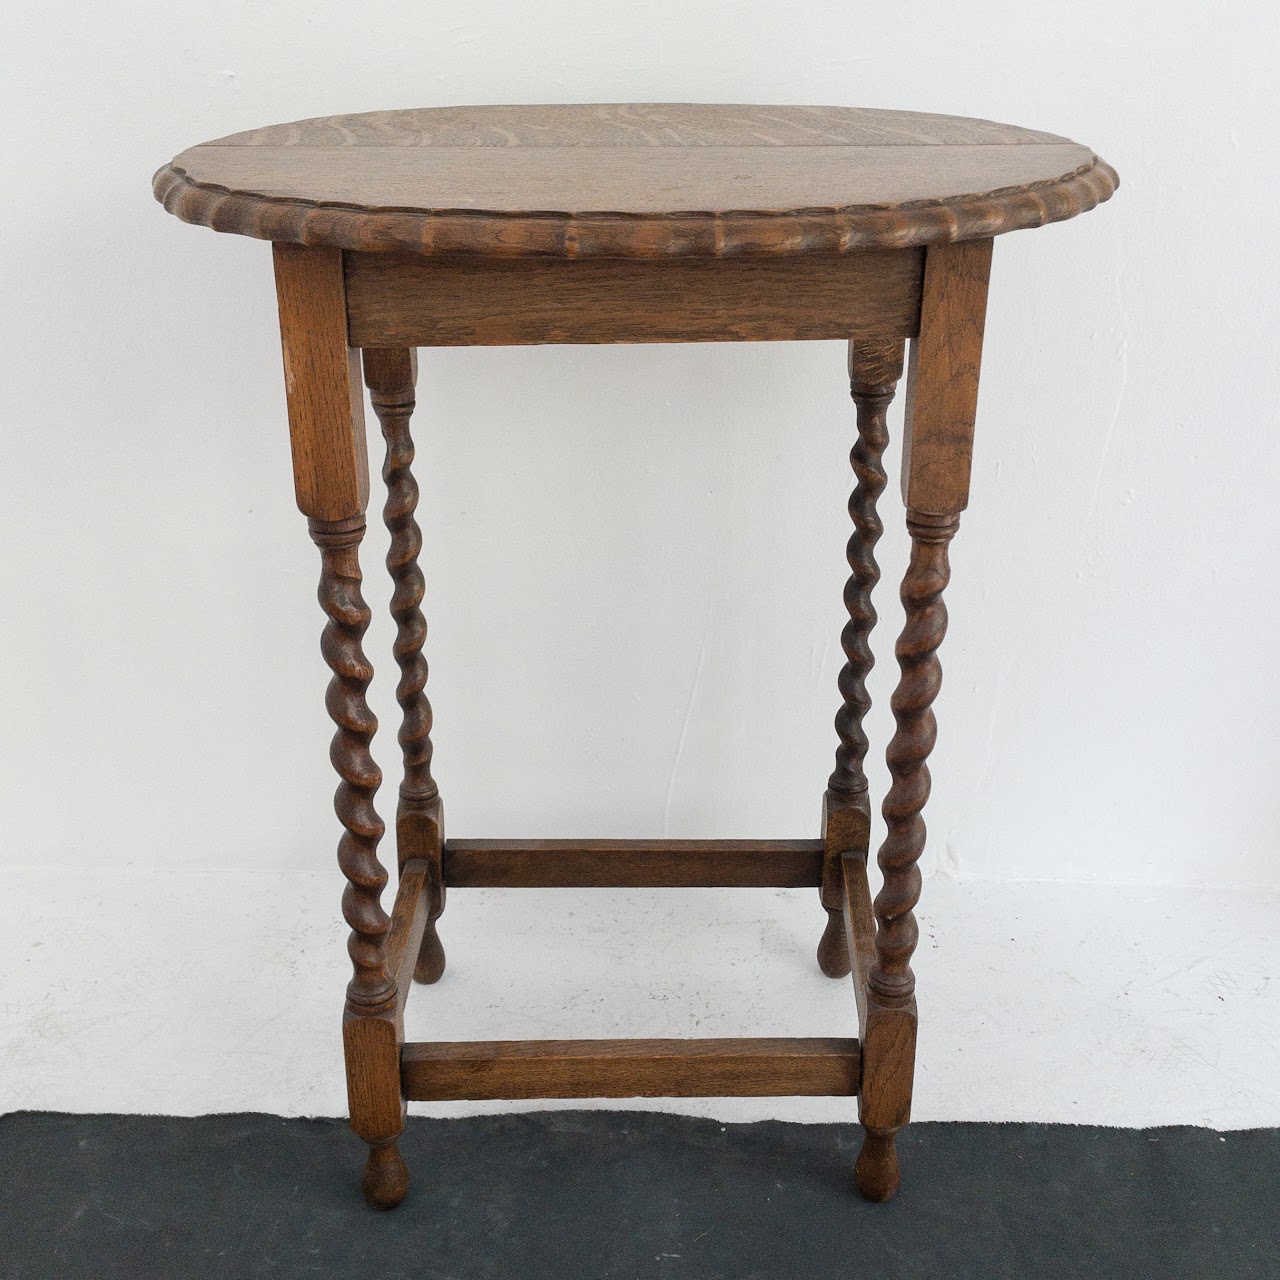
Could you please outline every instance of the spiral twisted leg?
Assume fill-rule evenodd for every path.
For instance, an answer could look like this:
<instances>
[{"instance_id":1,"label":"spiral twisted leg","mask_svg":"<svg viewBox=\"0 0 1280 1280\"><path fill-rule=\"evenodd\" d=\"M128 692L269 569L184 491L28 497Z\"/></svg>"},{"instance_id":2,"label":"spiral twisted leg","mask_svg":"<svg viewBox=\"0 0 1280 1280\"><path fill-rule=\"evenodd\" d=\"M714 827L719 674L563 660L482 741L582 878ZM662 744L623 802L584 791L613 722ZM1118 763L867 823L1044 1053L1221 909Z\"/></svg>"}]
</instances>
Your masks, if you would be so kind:
<instances>
[{"instance_id":1,"label":"spiral twisted leg","mask_svg":"<svg viewBox=\"0 0 1280 1280\"><path fill-rule=\"evenodd\" d=\"M829 790L842 794L865 793L869 785L863 767L869 744L863 728L863 718L871 706L865 682L875 663L868 641L878 619L871 595L881 576L874 552L884 529L876 505L887 484L883 455L888 443L887 411L895 392L903 361L903 343L895 342L873 350L869 345L853 348L851 359L851 392L857 407L858 438L849 456L856 483L847 508L854 528L847 546L847 560L851 571L843 596L849 619L840 637L846 660L838 681L843 703L834 720L838 738L835 768L828 782Z\"/></svg>"},{"instance_id":2,"label":"spiral twisted leg","mask_svg":"<svg viewBox=\"0 0 1280 1280\"><path fill-rule=\"evenodd\" d=\"M401 673L396 695L403 714L398 735L404 766L397 810L397 845L400 865L411 859L422 859L430 865L428 918L415 969L415 980L424 983L436 983L445 970L445 954L435 925L446 904L441 863L443 839L443 814L438 788L432 776L432 709L426 693L428 667L423 651L428 629L421 607L426 589L418 561L423 539L415 517L419 493L412 469L415 452L409 422L415 406L416 352L408 348L366 349L363 356L365 378L387 447L382 473L387 490L383 516L391 537L386 563L394 585L390 610L398 628L393 652Z\"/></svg>"},{"instance_id":3,"label":"spiral twisted leg","mask_svg":"<svg viewBox=\"0 0 1280 1280\"><path fill-rule=\"evenodd\" d=\"M871 704L865 683L875 661L868 641L878 619L871 595L881 575L874 551L884 529L876 505L887 484L882 458L888 442L887 413L903 368L904 345L901 339L881 342L850 342L849 355L850 390L857 407L857 440L850 455L856 483L847 508L854 527L846 549L850 572L843 598L849 617L840 637L846 660L837 682L843 701L834 721L839 743L824 802L824 874L821 899L828 918L817 952L819 967L828 977L843 978L851 972L843 916L843 886L839 856L849 850L868 852L870 809L864 763L869 744L862 724Z\"/></svg>"},{"instance_id":4,"label":"spiral twisted leg","mask_svg":"<svg viewBox=\"0 0 1280 1280\"><path fill-rule=\"evenodd\" d=\"M891 703L897 727L886 754L893 783L881 807L888 831L877 857L884 883L874 902L877 926L874 961L868 981L867 1040L876 1040L873 1052L882 1066L866 1077L859 1107L866 1134L855 1170L858 1187L869 1199L887 1200L898 1187L898 1167L893 1138L909 1119L911 1074L915 1040L915 977L909 964L919 936L913 911L919 899L921 880L918 862L925 847L926 829L922 814L931 789L927 760L937 737L932 705L940 688L942 674L937 652L946 633L947 615L942 596L949 579L948 545L958 526L959 515L934 516L908 510L907 522L912 540L911 559L900 590L906 620L895 650L902 673Z\"/></svg>"},{"instance_id":5,"label":"spiral twisted leg","mask_svg":"<svg viewBox=\"0 0 1280 1280\"><path fill-rule=\"evenodd\" d=\"M870 988L885 999L906 999L914 994L915 980L909 963L918 939L913 911L920 894L919 863L927 833L922 815L931 787L927 759L936 741L936 721L931 707L941 687L942 671L937 652L946 634L947 612L942 596L950 577L948 545L958 526L959 516L929 517L909 512L907 525L912 537L911 559L900 593L907 617L895 650L902 674L891 703L897 727L886 754L893 783L881 807L888 831L877 858L885 880L874 904L877 921L876 958L870 977Z\"/></svg>"},{"instance_id":6,"label":"spiral twisted leg","mask_svg":"<svg viewBox=\"0 0 1280 1280\"><path fill-rule=\"evenodd\" d=\"M388 877L377 855L384 829L373 803L382 778L369 750L377 725L365 696L373 673L361 645L371 617L362 596L359 546L364 535L369 483L358 352L350 349L342 251L326 247L276 243L273 248L296 496L322 558L318 597L327 619L320 647L332 674L325 702L337 729L329 753L340 780L334 803L342 828L337 857L344 875L343 914L350 927L349 948L354 973L348 986L342 1024L351 1127L369 1148L364 1187L369 1202L387 1208L403 1197L407 1183L394 1145L403 1129L405 1110L399 1061L403 1034L399 982L387 956L392 924L380 901Z\"/></svg>"},{"instance_id":7,"label":"spiral twisted leg","mask_svg":"<svg viewBox=\"0 0 1280 1280\"><path fill-rule=\"evenodd\" d=\"M358 549L366 528L362 516L346 521L310 521L311 536L320 548L323 568L317 597L328 618L321 640L322 653L333 674L326 693L326 707L337 728L329 755L340 778L334 808L343 827L337 858L348 883L343 898L343 916L352 929L349 946L354 972L348 988L348 1006L377 1013L394 1002L394 985L383 950L391 922L379 902L388 877L376 854L385 828L372 803L382 777L369 749L378 724L365 699L373 673L360 644L371 617L362 595Z\"/></svg>"},{"instance_id":8,"label":"spiral twisted leg","mask_svg":"<svg viewBox=\"0 0 1280 1280\"><path fill-rule=\"evenodd\" d=\"M343 915L351 929L348 947L353 966L343 1019L353 1128L370 1144L362 1185L369 1204L386 1208L399 1203L407 1188L407 1173L395 1144L404 1124L399 1082L396 987L384 950L391 923L380 902L388 876L376 853L385 828L373 805L382 777L369 749L378 724L365 699L373 672L361 646L371 615L362 595L358 549L366 528L363 516L340 521L310 520L310 532L322 555L322 569L318 597L328 620L322 636L322 653L333 674L326 695L326 706L337 728L329 754L340 779L334 806L343 828L337 859L348 882L343 897Z\"/></svg>"}]
</instances>

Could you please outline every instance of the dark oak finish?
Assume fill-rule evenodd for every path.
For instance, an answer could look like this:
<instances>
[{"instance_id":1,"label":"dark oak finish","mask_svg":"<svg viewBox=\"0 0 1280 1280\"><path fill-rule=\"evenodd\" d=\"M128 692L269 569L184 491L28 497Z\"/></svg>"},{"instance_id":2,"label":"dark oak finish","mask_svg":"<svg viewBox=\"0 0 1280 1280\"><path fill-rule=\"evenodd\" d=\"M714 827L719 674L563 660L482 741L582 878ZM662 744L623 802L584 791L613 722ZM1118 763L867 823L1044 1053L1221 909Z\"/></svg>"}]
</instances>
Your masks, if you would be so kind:
<instances>
[{"instance_id":1,"label":"dark oak finish","mask_svg":"<svg viewBox=\"0 0 1280 1280\"><path fill-rule=\"evenodd\" d=\"M284 244L273 247L296 497L299 509L311 519L339 521L364 514L370 494L364 418L357 353L348 347L346 337L346 307L341 255L333 250L305 248Z\"/></svg>"},{"instance_id":2,"label":"dark oak finish","mask_svg":"<svg viewBox=\"0 0 1280 1280\"><path fill-rule=\"evenodd\" d=\"M913 344L908 375L907 406L902 456L902 494L907 510L927 515L956 515L968 505L969 482L989 276L993 245L990 239L932 248L926 258L919 336Z\"/></svg>"},{"instance_id":3,"label":"dark oak finish","mask_svg":"<svg viewBox=\"0 0 1280 1280\"><path fill-rule=\"evenodd\" d=\"M376 853L385 828L372 803L382 780L369 748L378 724L365 697L373 672L361 646L371 615L362 595L359 549L364 533L369 484L358 358L346 345L344 288L339 253L278 244L274 256L296 493L323 561L318 597L328 620L321 639L322 654L333 673L325 703L337 729L329 754L341 781L333 801L342 829L337 861L348 881L342 911L351 931L348 947L354 972L347 990L343 1027L351 1124L370 1147L362 1184L367 1201L381 1208L394 1207L407 1191L407 1171L395 1145L406 1115L397 1062L403 1034L396 982L387 949L391 921L380 904L388 876Z\"/></svg>"},{"instance_id":4,"label":"dark oak finish","mask_svg":"<svg viewBox=\"0 0 1280 1280\"><path fill-rule=\"evenodd\" d=\"M398 1078L398 1000L386 947L391 922L379 903L388 876L376 853L385 828L372 803L382 777L368 749L378 724L365 699L373 673L360 645L371 615L362 597L358 549L365 530L362 518L341 522L310 521L311 535L321 550L323 563L319 599L329 619L322 637L322 652L333 673L325 703L337 729L329 754L340 779L334 805L344 830L338 846L338 862L349 883L343 897L343 915L352 930L348 946L355 972L348 987L343 1023L352 1128L371 1146L363 1180L365 1198L380 1207L394 1207L407 1190L407 1171L394 1143L403 1128L404 1108Z\"/></svg>"},{"instance_id":5,"label":"dark oak finish","mask_svg":"<svg viewBox=\"0 0 1280 1280\"><path fill-rule=\"evenodd\" d=\"M391 537L386 562L394 587L390 610L398 626L394 654L401 673L396 692L403 717L398 735L404 770L397 805L397 849L400 866L410 859L422 860L428 869L429 913L415 972L418 981L429 984L438 981L445 969L445 955L435 926L446 902L440 862L444 836L442 800L432 774L432 709L425 691L429 671L423 652L428 628L421 607L426 589L418 561L423 539L415 517L419 491L411 468L415 452L409 424L415 404L417 357L413 348L366 348L363 352L364 377L387 445L382 475L388 491L383 516Z\"/></svg>"},{"instance_id":6,"label":"dark oak finish","mask_svg":"<svg viewBox=\"0 0 1280 1280\"><path fill-rule=\"evenodd\" d=\"M362 1187L370 1205L388 1209L406 1195L408 1173L396 1147L409 1100L857 1093L865 1138L854 1171L863 1195L884 1201L900 1183L895 1136L910 1119L917 1026L913 957L942 644L949 546L967 504L993 237L1087 211L1115 191L1117 175L1090 150L1054 135L973 119L845 108L670 105L439 108L323 118L247 132L189 149L155 175L154 191L167 210L190 222L273 241L296 498L319 548L333 750L352 967L343 1021L352 1128L369 1146ZM434 776L412 430L417 346L822 339L845 340L857 423L835 765L824 795L818 840L447 840ZM412 981L438 981L445 963L436 928L448 887L817 887L827 916L817 960L829 977L852 975L860 1039L650 1040L405 1044L403 1014ZM373 736L359 551L370 495L359 355L382 433L403 771L395 821L400 880L390 916L383 909ZM901 482L912 554L900 591L906 617L900 638L878 893L868 881L872 805L866 771L868 694L889 411L909 340Z\"/></svg>"},{"instance_id":7,"label":"dark oak finish","mask_svg":"<svg viewBox=\"0 0 1280 1280\"><path fill-rule=\"evenodd\" d=\"M403 254L347 253L345 257L352 345L402 344L423 346L845 339L851 335L912 337L918 324L924 262L922 249L783 259L677 259L658 263L622 260L443 260Z\"/></svg>"},{"instance_id":8,"label":"dark oak finish","mask_svg":"<svg viewBox=\"0 0 1280 1280\"><path fill-rule=\"evenodd\" d=\"M925 245L993 235L1071 217L1110 197L1117 184L1115 172L1089 150L1064 138L987 121L905 112L846 108L654 104L424 109L309 120L242 133L189 149L155 175L153 190L168 210L184 220L258 238L348 249L448 255L644 258L830 254Z\"/></svg>"},{"instance_id":9,"label":"dark oak finish","mask_svg":"<svg viewBox=\"0 0 1280 1280\"><path fill-rule=\"evenodd\" d=\"M369 748L378 725L365 696L373 674L361 643L372 616L362 596L358 548L366 530L361 520L339 523L311 522L311 533L322 554L322 572L318 596L328 620L322 636L322 654L333 673L325 703L337 728L329 754L340 779L334 806L344 830L338 848L338 862L349 883L343 900L344 914L352 930L349 948L355 972L348 988L348 1003L378 1012L391 1002L395 991L384 948L390 922L379 902L388 877L376 853L385 828L373 805L382 777Z\"/></svg>"},{"instance_id":10,"label":"dark oak finish","mask_svg":"<svg viewBox=\"0 0 1280 1280\"><path fill-rule=\"evenodd\" d=\"M444 852L444 883L452 887L806 887L821 884L822 842L812 840L448 840Z\"/></svg>"},{"instance_id":11,"label":"dark oak finish","mask_svg":"<svg viewBox=\"0 0 1280 1280\"><path fill-rule=\"evenodd\" d=\"M932 246L927 253L920 334L913 346L908 379L902 475L912 553L900 592L906 619L895 650L901 675L891 703L897 728L885 754L893 781L881 807L888 831L877 858L884 882L875 899L875 959L867 980L864 1037L867 1058L859 1110L866 1136L855 1169L858 1186L869 1199L886 1200L895 1193L900 1178L894 1136L909 1121L917 1026L914 975L909 964L919 936L914 914L922 886L918 863L925 845L923 810L931 788L927 760L937 736L932 705L942 683L937 653L947 630L947 612L942 597L949 579L948 547L968 499L972 445L991 256L990 239L962 244Z\"/></svg>"},{"instance_id":12,"label":"dark oak finish","mask_svg":"<svg viewBox=\"0 0 1280 1280\"><path fill-rule=\"evenodd\" d=\"M610 1040L412 1043L404 1045L402 1064L406 1093L411 1100L478 1100L534 1098L757 1096L851 1096L857 1093L861 1064L857 1039L790 1039Z\"/></svg>"},{"instance_id":13,"label":"dark oak finish","mask_svg":"<svg viewBox=\"0 0 1280 1280\"><path fill-rule=\"evenodd\" d=\"M864 765L869 743L862 726L871 704L865 682L875 663L869 640L877 618L871 595L881 575L874 553L883 529L876 505L887 483L882 457L888 442L887 412L904 366L904 343L883 338L872 341L849 340L848 361L851 393L857 407L857 439L849 458L857 482L847 507L854 526L845 552L850 572L843 599L849 618L840 640L846 660L838 681L843 701L834 721L839 743L823 806L824 870L821 899L829 917L818 947L818 963L827 976L840 979L850 972L844 925L844 884L839 860L846 851L868 855L870 834L870 803Z\"/></svg>"},{"instance_id":14,"label":"dark oak finish","mask_svg":"<svg viewBox=\"0 0 1280 1280\"><path fill-rule=\"evenodd\" d=\"M405 863L400 869L399 880L386 945L388 967L395 981L397 1004L402 1012L410 989L416 962L428 921L431 868L425 860L415 860Z\"/></svg>"},{"instance_id":15,"label":"dark oak finish","mask_svg":"<svg viewBox=\"0 0 1280 1280\"><path fill-rule=\"evenodd\" d=\"M897 728L886 753L893 782L881 808L888 830L877 859L885 880L874 901L876 922L875 960L867 984L866 1038L869 1060L859 1112L867 1135L856 1168L859 1188L871 1199L886 1200L896 1191L899 1172L892 1139L909 1119L916 1023L915 984L909 962L919 936L913 910L920 897L921 880L918 864L926 840L922 814L931 786L926 760L936 739L936 724L931 707L942 681L937 651L945 635L947 616L941 597L948 580L947 544L958 526L958 517L921 517L907 514L912 541L911 560L900 591L907 618L895 649L902 673L892 701Z\"/></svg>"},{"instance_id":16,"label":"dark oak finish","mask_svg":"<svg viewBox=\"0 0 1280 1280\"><path fill-rule=\"evenodd\" d=\"M841 871L844 896L842 915L847 952L847 970L852 973L860 1037L865 1037L867 1021L866 991L875 959L875 939L876 925L869 883L866 857L851 853L841 857Z\"/></svg>"}]
</instances>

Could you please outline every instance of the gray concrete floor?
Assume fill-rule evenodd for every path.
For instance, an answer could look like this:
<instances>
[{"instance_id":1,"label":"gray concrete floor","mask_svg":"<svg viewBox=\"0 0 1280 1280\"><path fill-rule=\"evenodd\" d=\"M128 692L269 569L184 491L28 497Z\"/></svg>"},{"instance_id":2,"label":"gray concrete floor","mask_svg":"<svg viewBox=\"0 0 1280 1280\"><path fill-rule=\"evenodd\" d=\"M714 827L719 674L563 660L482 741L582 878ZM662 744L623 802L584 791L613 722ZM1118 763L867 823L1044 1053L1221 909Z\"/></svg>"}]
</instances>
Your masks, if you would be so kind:
<instances>
[{"instance_id":1,"label":"gray concrete floor","mask_svg":"<svg viewBox=\"0 0 1280 1280\"><path fill-rule=\"evenodd\" d=\"M851 1189L857 1127L769 1122L741 1125L657 1113L567 1111L443 1120L411 1118L402 1144L413 1178L407 1201L389 1215L365 1209L356 1187L363 1149L341 1121L286 1119L257 1114L182 1118L16 1113L0 1118L0 1275L6 1280L179 1277L556 1278L717 1277L725 1280L928 1277L932 1280L1188 1277L1275 1278L1280 1269L1280 1129L1220 1133L1196 1128L1129 1130L1050 1125L920 1124L902 1135L904 1188L888 1206L863 1203Z\"/></svg>"}]
</instances>

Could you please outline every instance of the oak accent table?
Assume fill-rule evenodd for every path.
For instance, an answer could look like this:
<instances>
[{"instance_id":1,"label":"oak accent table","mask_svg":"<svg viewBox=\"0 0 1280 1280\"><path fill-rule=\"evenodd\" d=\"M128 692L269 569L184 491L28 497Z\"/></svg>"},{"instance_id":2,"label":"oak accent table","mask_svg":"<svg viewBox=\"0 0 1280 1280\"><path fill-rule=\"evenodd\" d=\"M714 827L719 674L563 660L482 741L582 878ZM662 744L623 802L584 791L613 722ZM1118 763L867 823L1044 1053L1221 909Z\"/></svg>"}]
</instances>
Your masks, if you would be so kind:
<instances>
[{"instance_id":1,"label":"oak accent table","mask_svg":"<svg viewBox=\"0 0 1280 1280\"><path fill-rule=\"evenodd\" d=\"M320 551L328 709L338 728L331 748L353 974L345 1000L344 1037L352 1128L370 1145L362 1185L369 1204L392 1208L406 1195L408 1173L396 1145L410 1100L733 1095L857 1095L865 1137L854 1171L862 1194L884 1201L900 1181L893 1138L909 1119L917 1020L912 967L929 776L950 541L966 503L993 236L1088 211L1115 191L1117 174L1087 148L1057 136L979 120L891 111L788 106L609 105L442 108L328 117L245 132L186 150L154 177L154 195L181 220L272 241L297 500ZM418 346L845 339L857 417L852 517L835 768L826 786L819 838L790 840L446 840L432 760L411 418ZM816 886L828 917L817 960L829 978L853 974L860 1038L404 1043L403 1011L412 980L436 982L445 964L436 928L449 886L678 886ZM902 480L910 545L898 661L880 889L872 902L868 884L867 691L886 424L910 338ZM372 803L382 776L369 751L376 724L365 699L372 672L361 643L369 621L358 556L370 496L360 366L387 444L384 467L404 774L395 819L400 882L390 917L379 902L388 878L376 852L385 828Z\"/></svg>"}]
</instances>

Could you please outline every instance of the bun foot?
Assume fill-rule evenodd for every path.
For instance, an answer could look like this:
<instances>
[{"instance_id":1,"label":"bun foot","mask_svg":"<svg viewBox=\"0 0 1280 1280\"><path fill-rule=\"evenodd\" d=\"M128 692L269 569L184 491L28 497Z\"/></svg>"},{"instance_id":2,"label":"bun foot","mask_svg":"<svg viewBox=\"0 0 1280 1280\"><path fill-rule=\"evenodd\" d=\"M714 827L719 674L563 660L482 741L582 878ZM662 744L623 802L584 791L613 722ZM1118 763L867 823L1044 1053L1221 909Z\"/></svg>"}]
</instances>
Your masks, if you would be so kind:
<instances>
[{"instance_id":1,"label":"bun foot","mask_svg":"<svg viewBox=\"0 0 1280 1280\"><path fill-rule=\"evenodd\" d=\"M362 1192L367 1203L375 1209L389 1210L400 1204L408 1190L408 1170L394 1139L388 1142L371 1146L368 1155L362 1179Z\"/></svg>"},{"instance_id":2,"label":"bun foot","mask_svg":"<svg viewBox=\"0 0 1280 1280\"><path fill-rule=\"evenodd\" d=\"M445 971L446 963L445 953L436 929L435 920L429 918L425 928L414 971L414 981L423 984L433 984L439 981Z\"/></svg>"},{"instance_id":3,"label":"bun foot","mask_svg":"<svg viewBox=\"0 0 1280 1280\"><path fill-rule=\"evenodd\" d=\"M827 909L828 919L817 949L817 960L822 973L831 979L840 979L849 976L851 969L844 920L842 911Z\"/></svg>"},{"instance_id":4,"label":"bun foot","mask_svg":"<svg viewBox=\"0 0 1280 1280\"><path fill-rule=\"evenodd\" d=\"M858 1190L865 1199L875 1202L889 1201L897 1191L900 1180L900 1169L894 1143L894 1134L881 1134L867 1130L864 1134L863 1144L855 1165L855 1180Z\"/></svg>"}]
</instances>

